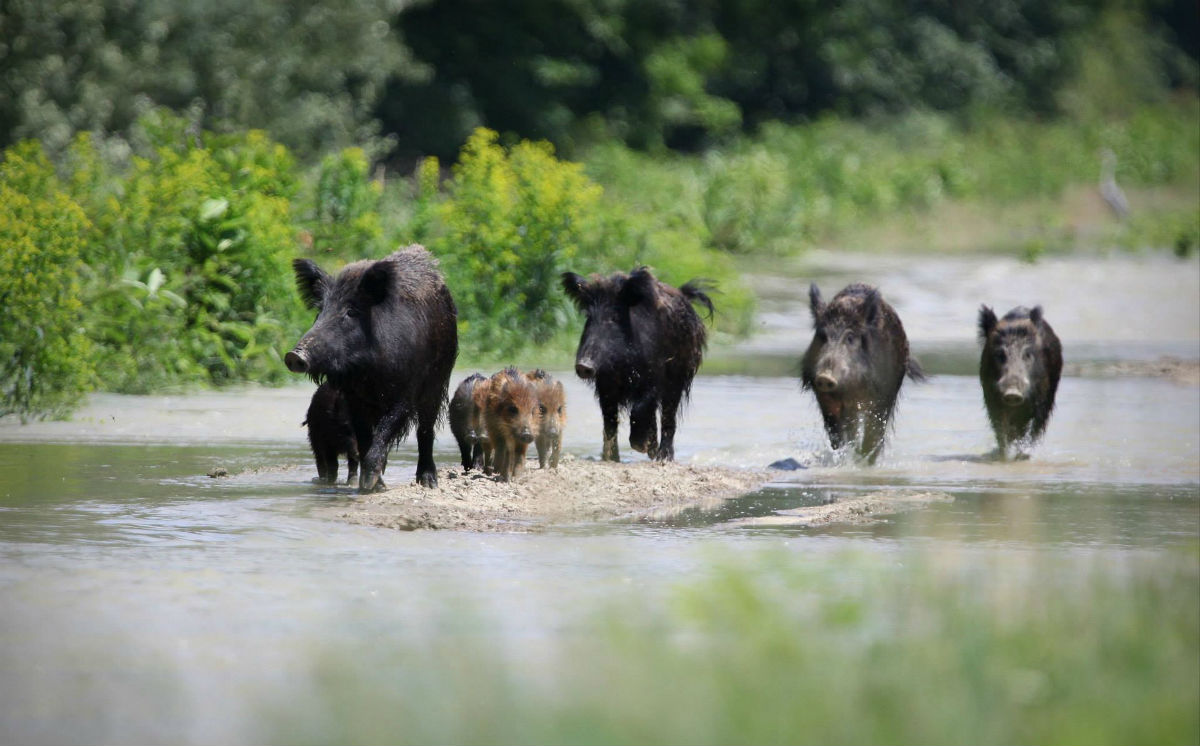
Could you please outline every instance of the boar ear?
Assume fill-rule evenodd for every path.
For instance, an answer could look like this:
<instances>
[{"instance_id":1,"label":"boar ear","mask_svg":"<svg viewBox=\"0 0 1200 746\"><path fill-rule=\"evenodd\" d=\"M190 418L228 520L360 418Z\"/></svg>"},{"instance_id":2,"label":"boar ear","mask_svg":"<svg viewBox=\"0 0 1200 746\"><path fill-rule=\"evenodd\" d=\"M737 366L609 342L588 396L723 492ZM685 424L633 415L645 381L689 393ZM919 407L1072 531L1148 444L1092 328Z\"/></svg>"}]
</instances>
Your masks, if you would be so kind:
<instances>
[{"instance_id":1,"label":"boar ear","mask_svg":"<svg viewBox=\"0 0 1200 746\"><path fill-rule=\"evenodd\" d=\"M981 305L978 318L978 331L980 340L984 342L996 327L998 322L996 315L992 309L985 305Z\"/></svg>"},{"instance_id":2,"label":"boar ear","mask_svg":"<svg viewBox=\"0 0 1200 746\"><path fill-rule=\"evenodd\" d=\"M875 325L880 315L882 299L878 289L871 288L867 293L864 299L864 312L866 321L868 325Z\"/></svg>"},{"instance_id":3,"label":"boar ear","mask_svg":"<svg viewBox=\"0 0 1200 746\"><path fill-rule=\"evenodd\" d=\"M566 294L581 311L585 311L590 303L590 295L587 282L584 277L573 272L566 271L562 273L561 278L562 285Z\"/></svg>"},{"instance_id":4,"label":"boar ear","mask_svg":"<svg viewBox=\"0 0 1200 746\"><path fill-rule=\"evenodd\" d=\"M1036 326L1041 323L1043 316L1043 310L1041 306L1037 304L1029 313L1030 321Z\"/></svg>"},{"instance_id":5,"label":"boar ear","mask_svg":"<svg viewBox=\"0 0 1200 746\"><path fill-rule=\"evenodd\" d=\"M360 291L371 305L379 304L386 299L391 289L395 268L392 262L385 260L375 261L364 273L360 285Z\"/></svg>"},{"instance_id":6,"label":"boar ear","mask_svg":"<svg viewBox=\"0 0 1200 746\"><path fill-rule=\"evenodd\" d=\"M826 305L822 298L821 293L818 287L815 283L811 283L809 292L810 308L814 323L816 323L825 309Z\"/></svg>"},{"instance_id":7,"label":"boar ear","mask_svg":"<svg viewBox=\"0 0 1200 746\"><path fill-rule=\"evenodd\" d=\"M330 278L313 260L297 258L293 260L292 264L296 279L297 287L302 299L307 307L315 309L320 309L323 303L324 298L330 284Z\"/></svg>"},{"instance_id":8,"label":"boar ear","mask_svg":"<svg viewBox=\"0 0 1200 746\"><path fill-rule=\"evenodd\" d=\"M656 297L657 281L647 267L642 266L635 269L623 283L619 292L619 299L626 305L631 307L644 302L653 303Z\"/></svg>"}]
</instances>

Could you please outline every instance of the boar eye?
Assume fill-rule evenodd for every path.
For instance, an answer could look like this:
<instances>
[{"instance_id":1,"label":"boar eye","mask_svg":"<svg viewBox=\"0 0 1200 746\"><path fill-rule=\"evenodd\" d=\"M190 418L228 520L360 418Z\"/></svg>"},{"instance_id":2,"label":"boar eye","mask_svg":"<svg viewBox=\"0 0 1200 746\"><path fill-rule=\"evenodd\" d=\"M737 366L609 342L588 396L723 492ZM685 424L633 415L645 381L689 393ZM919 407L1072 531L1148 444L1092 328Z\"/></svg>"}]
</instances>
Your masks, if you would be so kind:
<instances>
[{"instance_id":1,"label":"boar eye","mask_svg":"<svg viewBox=\"0 0 1200 746\"><path fill-rule=\"evenodd\" d=\"M518 408L515 405L509 404L506 409L506 413L510 416L516 416L519 412Z\"/></svg>"},{"instance_id":2,"label":"boar eye","mask_svg":"<svg viewBox=\"0 0 1200 746\"><path fill-rule=\"evenodd\" d=\"M544 415L547 413L547 409L545 406L539 405L539 414Z\"/></svg>"},{"instance_id":3,"label":"boar eye","mask_svg":"<svg viewBox=\"0 0 1200 746\"><path fill-rule=\"evenodd\" d=\"M360 310L356 307L351 305L347 307L345 314L348 318L355 319L359 318L361 314Z\"/></svg>"},{"instance_id":4,"label":"boar eye","mask_svg":"<svg viewBox=\"0 0 1200 746\"><path fill-rule=\"evenodd\" d=\"M557 410L558 413L561 414L563 410L563 408L561 405Z\"/></svg>"},{"instance_id":5,"label":"boar eye","mask_svg":"<svg viewBox=\"0 0 1200 746\"><path fill-rule=\"evenodd\" d=\"M1027 348L1023 352L1023 358L1027 361L1033 360L1033 354L1032 350Z\"/></svg>"},{"instance_id":6,"label":"boar eye","mask_svg":"<svg viewBox=\"0 0 1200 746\"><path fill-rule=\"evenodd\" d=\"M994 353L994 356L997 362L1003 363L1006 359L1006 355L1005 351L1001 348L997 348Z\"/></svg>"}]
</instances>

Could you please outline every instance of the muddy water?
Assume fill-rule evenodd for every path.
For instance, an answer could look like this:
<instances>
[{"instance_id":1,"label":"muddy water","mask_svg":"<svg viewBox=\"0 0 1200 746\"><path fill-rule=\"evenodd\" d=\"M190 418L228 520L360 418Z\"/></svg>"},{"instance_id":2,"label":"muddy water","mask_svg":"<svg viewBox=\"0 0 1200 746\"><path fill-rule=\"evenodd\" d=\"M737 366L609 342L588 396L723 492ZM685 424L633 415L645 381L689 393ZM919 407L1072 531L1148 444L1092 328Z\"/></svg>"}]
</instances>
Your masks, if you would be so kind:
<instances>
[{"instance_id":1,"label":"muddy water","mask_svg":"<svg viewBox=\"0 0 1200 746\"><path fill-rule=\"evenodd\" d=\"M1048 261L1032 267L1013 262L939 259L922 262L817 256L816 262L786 268L791 277L758 277L765 301L761 334L718 355L794 360L811 334L803 298L810 278L820 281L828 297L850 278L877 282L902 315L918 352L932 361L933 380L904 390L889 444L877 467L861 468L828 451L814 404L789 375L701 376L675 443L680 461L756 467L787 457L803 465L765 488L711 511L690 511L667 522L561 526L536 534L405 533L328 523L308 516L311 507L353 498L345 489L318 488L300 422L312 386L146 397L95 395L70 423L0 423L0 742L261 742L262 701L304 700L331 645L369 640L383 650L441 639L484 639L489 647L534 656L547 640L588 633L594 611L631 587L653 600L684 578L704 577L715 554L744 554L771 548L815 558L846 551L886 555L929 546L950 546L991 557L1170 551L1200 542L1200 387L1161 378L1091 374L1065 377L1047 436L1028 461L1000 464L979 458L993 446L975 379L963 368L974 354L973 320L978 304L1042 303L1065 344L1068 362L1200 358L1200 266L1163 256ZM956 499L867 526L759 527L746 520L867 491L934 488ZM588 391L566 374L570 406L566 450L584 459L600 452L600 417ZM393 455L390 479L410 479L416 455L407 443ZM444 431L438 439L438 463L454 460L453 443ZM232 476L208 477L219 466Z\"/></svg>"}]
</instances>

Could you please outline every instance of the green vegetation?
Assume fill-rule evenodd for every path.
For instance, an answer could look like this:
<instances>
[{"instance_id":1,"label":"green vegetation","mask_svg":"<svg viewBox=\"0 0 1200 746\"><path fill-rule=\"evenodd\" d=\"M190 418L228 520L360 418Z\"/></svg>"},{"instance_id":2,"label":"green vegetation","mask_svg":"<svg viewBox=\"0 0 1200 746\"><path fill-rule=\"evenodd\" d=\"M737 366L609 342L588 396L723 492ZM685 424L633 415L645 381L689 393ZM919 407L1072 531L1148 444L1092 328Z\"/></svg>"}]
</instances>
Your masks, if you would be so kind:
<instances>
[{"instance_id":1,"label":"green vegetation","mask_svg":"<svg viewBox=\"0 0 1200 746\"><path fill-rule=\"evenodd\" d=\"M7 310L0 317L0 415L15 413L24 416L35 413L58 415L68 412L90 385L93 368L88 341L81 328L85 316L79 293L82 272L81 257L89 224L82 210L68 197L39 145L30 141L9 149L0 165L0 282L0 305Z\"/></svg>"},{"instance_id":2,"label":"green vegetation","mask_svg":"<svg viewBox=\"0 0 1200 746\"><path fill-rule=\"evenodd\" d=\"M1200 122L1200 102L1190 97L1177 102L1143 107L1125 119L1062 120L1050 123L1019 119L991 119L965 129L941 114L912 114L888 120L853 122L830 118L802 127L766 125L760 135L697 157L656 157L614 145L594 150L587 161L589 170L619 202L701 238L703 243L740 255L794 255L816 244L832 242L855 228L899 214L931 212L951 202L1005 205L1027 200L1057 201L1073 187L1086 185L1093 190L1100 177L1101 150L1107 148L1117 155L1116 179L1128 189L1174 185L1195 196L1200 188L1200 149L1195 130ZM1169 246L1194 240L1200 211L1175 212L1172 230L1166 232L1154 205L1145 205L1138 219L1110 238L1116 245ZM1075 236L1061 223L1045 231L1055 243L1074 243Z\"/></svg>"},{"instance_id":3,"label":"green vegetation","mask_svg":"<svg viewBox=\"0 0 1200 746\"><path fill-rule=\"evenodd\" d=\"M683 582L667 600L628 590L616 592L611 614L583 618L565 634L523 641L537 651L496 649L486 623L456 607L421 646L382 647L378 641L330 650L312 673L318 687L309 697L274 703L276 728L261 740L294 743L880 743L1188 744L1200 739L1200 569L1195 551L1137 553L958 552L946 549L872 555L766 552L716 562L708 577Z\"/></svg>"}]
</instances>

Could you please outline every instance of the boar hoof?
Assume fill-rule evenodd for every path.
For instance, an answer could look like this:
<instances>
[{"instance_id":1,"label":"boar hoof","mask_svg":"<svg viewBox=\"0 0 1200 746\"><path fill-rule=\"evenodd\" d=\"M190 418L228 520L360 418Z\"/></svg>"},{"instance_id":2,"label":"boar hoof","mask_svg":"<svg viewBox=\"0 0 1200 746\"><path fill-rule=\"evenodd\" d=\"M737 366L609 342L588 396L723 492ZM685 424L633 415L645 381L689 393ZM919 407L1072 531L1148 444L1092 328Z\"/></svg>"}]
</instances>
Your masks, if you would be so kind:
<instances>
[{"instance_id":1,"label":"boar hoof","mask_svg":"<svg viewBox=\"0 0 1200 746\"><path fill-rule=\"evenodd\" d=\"M427 471L429 472L418 473L416 479L421 486L428 488L436 488L438 485L438 481L436 471Z\"/></svg>"}]
</instances>

